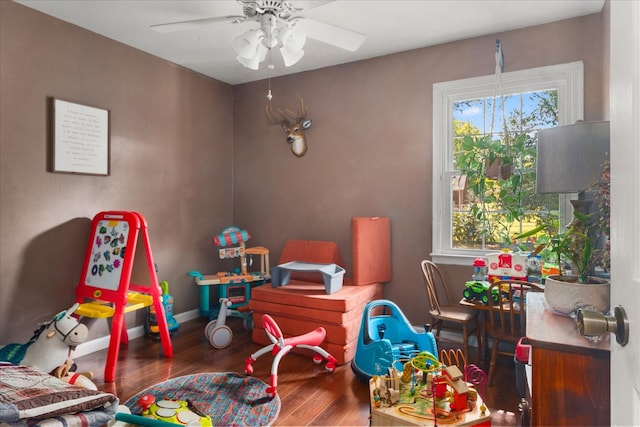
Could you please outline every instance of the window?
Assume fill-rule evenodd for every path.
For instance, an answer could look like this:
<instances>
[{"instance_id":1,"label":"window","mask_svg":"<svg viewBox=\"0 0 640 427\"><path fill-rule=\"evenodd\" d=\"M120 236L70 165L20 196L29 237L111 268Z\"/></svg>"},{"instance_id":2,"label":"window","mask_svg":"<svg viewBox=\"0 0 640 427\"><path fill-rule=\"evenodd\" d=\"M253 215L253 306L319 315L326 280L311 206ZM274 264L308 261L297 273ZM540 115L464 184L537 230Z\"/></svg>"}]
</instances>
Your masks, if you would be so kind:
<instances>
[{"instance_id":1,"label":"window","mask_svg":"<svg viewBox=\"0 0 640 427\"><path fill-rule=\"evenodd\" d=\"M560 224L568 224L571 214L567 196L541 195L535 193L535 164L538 129L570 124L583 117L583 66L582 61L501 74L501 92L495 75L434 84L433 103L433 246L432 257L436 262L452 264L470 265L470 259L499 249L510 237L534 226L539 216L553 212L558 215ZM486 173L494 156L505 161L500 175L490 176ZM484 160L490 152L491 161Z\"/></svg>"}]
</instances>

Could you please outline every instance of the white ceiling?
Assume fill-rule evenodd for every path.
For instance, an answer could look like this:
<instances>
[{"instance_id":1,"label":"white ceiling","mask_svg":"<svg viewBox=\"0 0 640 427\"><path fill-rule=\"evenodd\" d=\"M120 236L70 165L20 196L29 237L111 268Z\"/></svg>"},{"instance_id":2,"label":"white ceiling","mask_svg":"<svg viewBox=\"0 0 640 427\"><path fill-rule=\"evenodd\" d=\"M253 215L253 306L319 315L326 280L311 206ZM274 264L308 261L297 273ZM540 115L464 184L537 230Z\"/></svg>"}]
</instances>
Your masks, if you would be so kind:
<instances>
[{"instance_id":1,"label":"white ceiling","mask_svg":"<svg viewBox=\"0 0 640 427\"><path fill-rule=\"evenodd\" d=\"M305 56L294 66L285 68L277 51L273 55L274 70L268 69L265 60L257 72L246 68L236 61L236 55L231 45L232 38L250 29L258 28L259 24L253 21L235 24L228 21L214 23L201 28L177 32L161 33L150 29L150 25L229 15L242 15L242 7L234 0L18 0L16 2L211 77L230 84L237 84L355 61L477 36L496 33L599 12L605 4L603 0L337 0L307 9L302 16L366 34L368 38L357 51L352 53L307 37ZM504 55L508 59L508 48Z\"/></svg>"}]
</instances>

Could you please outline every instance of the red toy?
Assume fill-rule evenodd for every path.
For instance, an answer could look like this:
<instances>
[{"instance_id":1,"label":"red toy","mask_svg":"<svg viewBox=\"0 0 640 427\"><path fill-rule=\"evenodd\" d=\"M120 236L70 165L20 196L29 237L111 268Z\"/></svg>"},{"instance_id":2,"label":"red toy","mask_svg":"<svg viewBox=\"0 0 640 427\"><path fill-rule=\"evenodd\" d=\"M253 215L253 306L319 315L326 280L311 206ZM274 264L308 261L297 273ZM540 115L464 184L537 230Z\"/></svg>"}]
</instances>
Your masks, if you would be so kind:
<instances>
[{"instance_id":1,"label":"red toy","mask_svg":"<svg viewBox=\"0 0 640 427\"><path fill-rule=\"evenodd\" d=\"M492 282L500 280L506 280L510 279L527 281L527 254L515 253L508 251L503 251L501 252L487 254L488 262L488 280Z\"/></svg>"},{"instance_id":2,"label":"red toy","mask_svg":"<svg viewBox=\"0 0 640 427\"><path fill-rule=\"evenodd\" d=\"M314 363L319 364L326 359L325 369L330 372L335 371L337 361L333 356L319 346L324 340L326 335L326 331L322 326L316 329L303 335L288 338L284 338L280 329L275 320L270 316L264 313L262 323L267 335L272 342L272 344L266 346L249 356L245 362L245 372L248 376L253 374L253 368L252 363L263 355L271 352L274 356L271 370L270 385L267 389L267 393L270 397L274 397L277 393L276 389L277 385L277 373L279 364L282 358L288 354L292 349L297 348L311 350L317 353L313 357Z\"/></svg>"}]
</instances>

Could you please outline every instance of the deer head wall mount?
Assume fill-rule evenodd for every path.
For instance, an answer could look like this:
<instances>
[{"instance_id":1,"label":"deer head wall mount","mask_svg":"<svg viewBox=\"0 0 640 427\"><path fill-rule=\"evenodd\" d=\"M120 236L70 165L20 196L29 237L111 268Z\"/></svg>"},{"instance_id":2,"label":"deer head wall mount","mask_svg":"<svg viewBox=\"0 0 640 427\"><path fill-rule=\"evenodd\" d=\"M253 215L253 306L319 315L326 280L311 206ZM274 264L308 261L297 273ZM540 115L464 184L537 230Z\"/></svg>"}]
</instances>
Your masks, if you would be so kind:
<instances>
[{"instance_id":1,"label":"deer head wall mount","mask_svg":"<svg viewBox=\"0 0 640 427\"><path fill-rule=\"evenodd\" d=\"M278 109L274 114L270 101L266 106L266 113L269 120L272 123L281 125L283 130L287 135L286 141L290 144L292 153L298 157L304 156L308 148L305 134L305 130L311 127L312 121L306 118L307 111L304 105L303 98L300 98L300 106L299 111L295 113L288 109Z\"/></svg>"}]
</instances>

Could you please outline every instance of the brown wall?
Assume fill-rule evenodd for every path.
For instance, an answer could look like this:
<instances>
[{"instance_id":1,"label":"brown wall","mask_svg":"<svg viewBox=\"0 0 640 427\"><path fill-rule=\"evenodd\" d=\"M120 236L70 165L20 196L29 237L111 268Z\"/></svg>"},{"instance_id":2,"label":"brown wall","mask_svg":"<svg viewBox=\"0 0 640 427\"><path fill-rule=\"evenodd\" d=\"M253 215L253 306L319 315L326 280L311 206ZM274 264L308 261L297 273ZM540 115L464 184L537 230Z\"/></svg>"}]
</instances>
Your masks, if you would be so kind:
<instances>
[{"instance_id":1,"label":"brown wall","mask_svg":"<svg viewBox=\"0 0 640 427\"><path fill-rule=\"evenodd\" d=\"M178 67L160 59L9 1L0 1L0 232L0 343L27 341L37 322L47 320L73 303L73 291L80 275L92 217L102 210L129 210L141 212L148 222L151 242L160 280L168 280L178 313L196 308L198 299L193 281L186 273L192 269L209 270L217 267L211 244L212 233L232 223L233 96L231 86ZM111 177L47 173L47 97L53 97L111 110Z\"/></svg>"},{"instance_id":2,"label":"brown wall","mask_svg":"<svg viewBox=\"0 0 640 427\"><path fill-rule=\"evenodd\" d=\"M504 49L505 72L582 60L585 68L585 120L598 120L608 116L608 81L603 77L605 56L602 13L587 17L405 52L359 62L273 79L271 83L274 106L296 108L302 95L314 125L306 132L310 147L305 157L297 158L290 153L280 126L267 123L264 112L268 82L263 81L234 86L235 150L236 168L234 187L235 221L253 232L257 239L272 250L276 261L287 238L337 240L348 269L350 264L350 217L355 216L387 216L391 218L392 236L392 280L385 288L385 297L397 303L413 323L426 323L427 298L419 267L419 260L430 257L432 228L432 89L433 83L493 74L495 39L500 38ZM461 296L463 284L471 274L471 267L445 266L445 271L456 296Z\"/></svg>"},{"instance_id":3,"label":"brown wall","mask_svg":"<svg viewBox=\"0 0 640 427\"><path fill-rule=\"evenodd\" d=\"M496 37L500 38L505 52L505 71L583 60L585 64L585 120L596 120L608 116L608 83L603 64L608 58L602 14L406 52L271 80L274 106L297 108L298 96L303 96L314 125L307 131L310 147L306 156L298 159L290 152L280 126L268 124L264 112L268 82L262 81L231 87L13 3L0 0L0 231L0 343L27 339L35 324L71 304L81 267L91 217L100 211L111 209L137 210L147 218L160 279L169 280L177 314L198 307L197 290L185 272L196 268L206 274L219 270L210 237L228 225L238 225L253 234L249 245L265 245L272 250L272 265L276 263L286 238L335 240L350 268L350 218L354 216L390 216L392 223L393 280L385 288L385 296L397 303L415 324L425 323L427 304L418 264L431 250L432 83L494 73L493 52ZM52 96L111 110L112 174L109 178L46 173L46 99ZM470 267L445 266L453 287L459 289L470 274Z\"/></svg>"}]
</instances>

